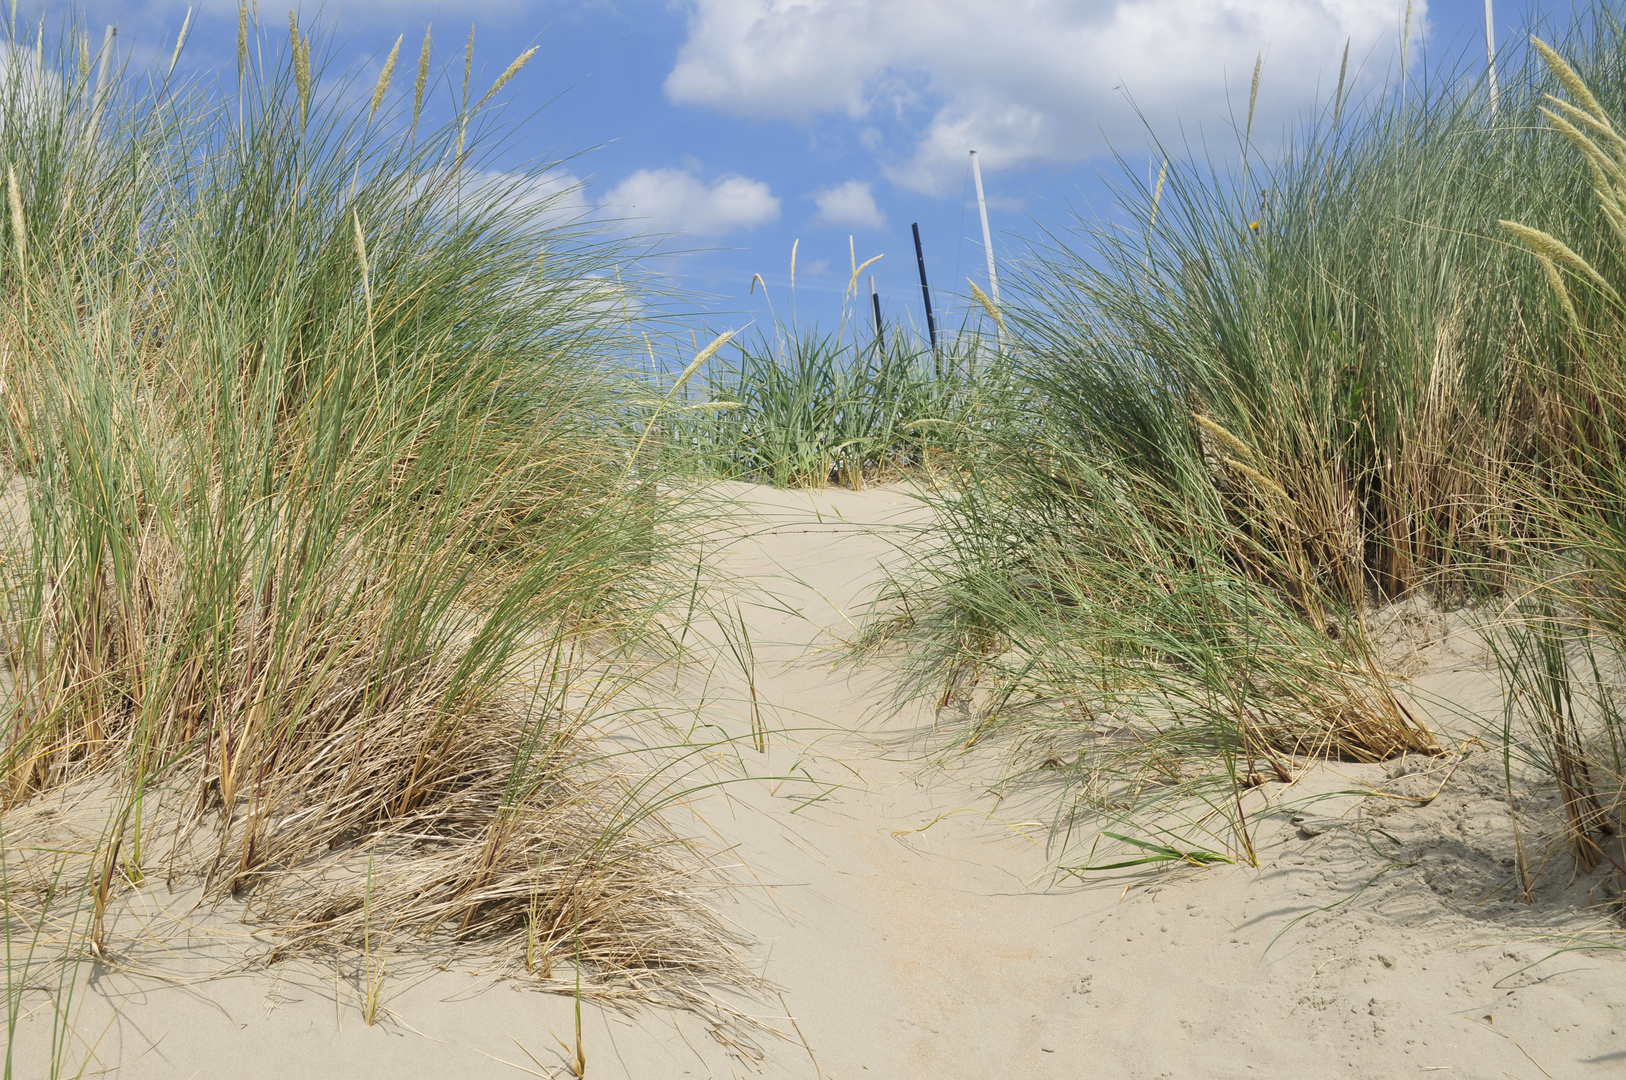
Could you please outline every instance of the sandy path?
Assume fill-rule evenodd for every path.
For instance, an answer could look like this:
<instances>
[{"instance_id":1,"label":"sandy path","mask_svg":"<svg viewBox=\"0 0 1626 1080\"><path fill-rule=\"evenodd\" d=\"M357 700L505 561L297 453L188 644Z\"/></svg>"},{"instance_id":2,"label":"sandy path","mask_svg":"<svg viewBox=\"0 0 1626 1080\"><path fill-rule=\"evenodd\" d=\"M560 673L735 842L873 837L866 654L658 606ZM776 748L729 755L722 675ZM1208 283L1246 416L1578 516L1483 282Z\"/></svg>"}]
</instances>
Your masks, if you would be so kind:
<instances>
[{"instance_id":1,"label":"sandy path","mask_svg":"<svg viewBox=\"0 0 1626 1080\"><path fill-rule=\"evenodd\" d=\"M890 714L878 672L834 672L807 654L842 634L869 598L879 564L916 539L920 513L898 492L779 493L747 488L740 495L777 528L735 548L727 566L801 611L807 621L758 616L757 635L781 634L758 688L785 711L781 724L807 723L803 741L832 758L812 770L842 788L789 819L785 810L736 814L726 830L793 915L743 918L769 949L766 973L786 988L786 1000L826 1077L928 1077L1051 1076L1152 1077L1311 1076L1391 1077L1432 1072L1465 1077L1618 1075L1626 1066L1626 967L1617 954L1567 954L1519 974L1558 945L1551 931L1597 924L1571 897L1539 909L1482 898L1500 878L1475 862L1482 848L1500 854L1506 813L1491 784L1492 755L1471 755L1427 811L1404 807L1371 825L1367 799L1317 796L1385 780L1382 766L1348 766L1311 775L1277 798L1286 809L1261 823L1261 869L1220 867L1161 880L1058 885L1047 869L1045 802L995 804L979 792L1000 764L991 756L923 773L905 737L931 720L917 709ZM1416 696L1468 704L1495 699L1480 657L1452 655L1448 645L1431 659ZM813 1076L810 1062L780 1050L768 1074ZM1310 817L1309 839L1291 824L1292 803ZM781 761L795 750L775 740Z\"/></svg>"},{"instance_id":2,"label":"sandy path","mask_svg":"<svg viewBox=\"0 0 1626 1080\"><path fill-rule=\"evenodd\" d=\"M1260 821L1261 868L1217 867L1156 880L1057 883L1048 867L1043 801L995 803L979 793L999 765L993 755L922 771L909 736L931 720L921 708L889 709L883 671L830 667L836 646L869 601L881 564L920 537L921 513L901 491L790 493L728 485L749 512L737 534L715 540L756 653L755 684L772 733L767 754L739 758L755 778L727 784L693 806L707 830L767 888L742 888L724 913L758 941L761 972L783 990L783 1000L755 1006L789 1038L757 1037L762 1057L724 1047L698 1017L643 1011L630 1016L589 1007L585 1037L590 1077L738 1076L868 1078L1102 1077L1569 1077L1621 1075L1626 1059L1626 954L1568 953L1544 962L1563 934L1599 923L1571 893L1533 910L1494 893L1503 809L1482 755L1469 756L1431 806L1384 814L1356 796L1313 797L1383 780L1382 766L1350 766L1309 776L1277 800L1302 802L1309 826L1302 834L1285 811ZM281 972L186 988L115 975L89 987L76 1027L123 1076L491 1076L554 1075L566 1075L554 1035L570 1037L571 1002L456 971L402 976L387 999L396 1022L364 1029L352 990L334 996L331 972L288 964ZM1419 690L1468 701L1493 690L1473 656L1437 659ZM742 733L747 713L742 677L720 665L708 678L704 719Z\"/></svg>"}]
</instances>

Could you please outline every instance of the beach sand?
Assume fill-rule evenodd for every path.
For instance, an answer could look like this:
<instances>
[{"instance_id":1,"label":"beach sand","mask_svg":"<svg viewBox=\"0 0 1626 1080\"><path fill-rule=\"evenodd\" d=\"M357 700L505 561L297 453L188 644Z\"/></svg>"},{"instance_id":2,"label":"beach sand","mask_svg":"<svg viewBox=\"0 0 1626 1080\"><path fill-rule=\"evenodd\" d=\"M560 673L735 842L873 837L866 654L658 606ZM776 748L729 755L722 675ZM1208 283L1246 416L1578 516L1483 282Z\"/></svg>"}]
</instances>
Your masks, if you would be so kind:
<instances>
[{"instance_id":1,"label":"beach sand","mask_svg":"<svg viewBox=\"0 0 1626 1080\"><path fill-rule=\"evenodd\" d=\"M672 810L673 825L710 849L735 884L715 896L723 916L751 940L750 963L775 989L760 997L726 999L746 1017L583 1005L587 1077L989 1078L1600 1077L1626 1073L1626 950L1562 951L1576 941L1626 943L1589 879L1570 881L1565 854L1548 862L1534 905L1520 902L1510 886L1513 842L1499 752L1473 744L1474 718L1500 719L1496 682L1477 640L1459 622L1419 607L1388 616L1386 632L1418 707L1432 716L1453 752L1435 760L1318 766L1256 794L1260 867L1221 865L1130 877L1057 875L1053 790L1038 782L992 797L986 788L1009 767L1000 745L931 764L932 702L896 706L889 664L839 665L889 560L927 540L931 521L905 490L790 492L731 483L716 488L739 508L705 548L722 575L712 607L742 615L768 748L718 752L695 781L722 782ZM250 931L227 912L198 910L155 884L129 895L113 926L124 965L83 967L69 1014L68 1074L138 1077L566 1077L574 1040L574 998L503 977L479 957L389 953L380 1023L363 1024L359 969L308 958L234 971ZM749 687L733 661L682 675L693 721L742 737L751 720ZM31 991L14 1050L17 1077L44 1076L53 1021L43 992ZM728 656L717 621L701 618L692 629ZM172 916L194 927L187 933L142 937Z\"/></svg>"}]
</instances>

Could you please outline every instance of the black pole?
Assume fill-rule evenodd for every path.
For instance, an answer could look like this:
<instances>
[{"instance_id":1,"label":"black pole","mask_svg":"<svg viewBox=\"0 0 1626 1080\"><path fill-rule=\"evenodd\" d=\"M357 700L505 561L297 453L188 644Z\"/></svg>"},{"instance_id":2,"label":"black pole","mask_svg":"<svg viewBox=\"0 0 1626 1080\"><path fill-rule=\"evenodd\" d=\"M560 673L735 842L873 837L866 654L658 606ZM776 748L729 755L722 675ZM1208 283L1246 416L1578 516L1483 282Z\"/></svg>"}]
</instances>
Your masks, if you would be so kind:
<instances>
[{"instance_id":1,"label":"black pole","mask_svg":"<svg viewBox=\"0 0 1626 1080\"><path fill-rule=\"evenodd\" d=\"M918 223L912 223L912 228L928 330L935 363L937 358L938 340L937 330L932 310L930 295Z\"/></svg>"},{"instance_id":2,"label":"black pole","mask_svg":"<svg viewBox=\"0 0 1626 1080\"><path fill-rule=\"evenodd\" d=\"M884 351L884 332L880 300L874 286L874 279L873 274L870 278L870 285L877 347L878 351Z\"/></svg>"}]
</instances>

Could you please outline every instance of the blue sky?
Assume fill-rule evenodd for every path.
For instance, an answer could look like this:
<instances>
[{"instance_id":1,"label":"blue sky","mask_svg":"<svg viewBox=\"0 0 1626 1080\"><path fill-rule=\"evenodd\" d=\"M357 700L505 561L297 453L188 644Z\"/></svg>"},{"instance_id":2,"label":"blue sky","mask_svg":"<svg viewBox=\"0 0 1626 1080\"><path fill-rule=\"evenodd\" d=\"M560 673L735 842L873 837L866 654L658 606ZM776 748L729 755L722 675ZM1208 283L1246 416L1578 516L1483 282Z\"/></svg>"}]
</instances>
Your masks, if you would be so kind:
<instances>
[{"instance_id":1,"label":"blue sky","mask_svg":"<svg viewBox=\"0 0 1626 1080\"><path fill-rule=\"evenodd\" d=\"M1265 56L1256 131L1278 130L1334 85L1345 40L1363 84L1381 83L1399 60L1405 2L1392 0L503 0L440 4L415 0L331 0L301 6L301 19L331 34L336 70L356 70L367 86L399 34L406 81L426 26L433 26L441 59L457 63L472 21L476 43L475 84L484 85L532 44L539 54L505 91L516 114L531 115L503 150L509 166L535 158L569 158L563 169L585 185L583 199L634 229L667 236L655 268L692 295L706 325L727 328L766 318L761 290L748 294L755 273L785 305L793 241L798 241L798 313L833 326L852 260L884 255L872 268L889 316L920 319L910 223L920 222L931 279L949 323L956 322L969 277L986 288L983 253L966 150L979 149L998 254L1006 257L1068 209L1110 214L1098 170L1112 170L1108 147L1143 155L1146 142L1130 98L1160 133L1221 147L1235 144L1228 109L1244 112L1255 58ZM1484 0L1415 0L1408 67L1412 75L1484 55ZM188 9L184 0L94 0L85 7L92 24L117 23L121 45L137 61L167 51ZM236 4L203 0L181 65L198 78L230 77L235 63ZM1529 23L1533 4L1497 0L1497 34L1506 42ZM286 7L264 0L259 10L268 38L286 34Z\"/></svg>"}]
</instances>

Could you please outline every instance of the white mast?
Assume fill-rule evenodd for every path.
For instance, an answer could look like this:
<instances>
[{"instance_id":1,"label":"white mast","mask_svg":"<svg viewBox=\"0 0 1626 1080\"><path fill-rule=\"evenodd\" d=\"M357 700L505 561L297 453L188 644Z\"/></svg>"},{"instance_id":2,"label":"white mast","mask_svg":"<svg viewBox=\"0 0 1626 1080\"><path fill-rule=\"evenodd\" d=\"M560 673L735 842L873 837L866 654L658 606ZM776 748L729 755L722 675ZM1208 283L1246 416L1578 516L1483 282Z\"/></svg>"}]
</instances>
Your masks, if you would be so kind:
<instances>
[{"instance_id":1,"label":"white mast","mask_svg":"<svg viewBox=\"0 0 1626 1080\"><path fill-rule=\"evenodd\" d=\"M971 149L970 156L980 216L987 266L990 296L997 305L999 300L999 290L996 266L991 243L991 237L979 161L977 151Z\"/></svg>"},{"instance_id":2,"label":"white mast","mask_svg":"<svg viewBox=\"0 0 1626 1080\"><path fill-rule=\"evenodd\" d=\"M975 185L984 244L989 285L989 294L997 312L999 309L999 289L996 265L992 244L978 154L976 150L970 150L970 157ZM1004 351L1004 331L1002 319L996 318L996 340L999 350Z\"/></svg>"},{"instance_id":3,"label":"white mast","mask_svg":"<svg viewBox=\"0 0 1626 1080\"><path fill-rule=\"evenodd\" d=\"M1489 99L1491 115L1495 118L1499 105L1499 90L1497 81L1493 15L1493 0L1485 0L1485 25L1489 86Z\"/></svg>"}]
</instances>

